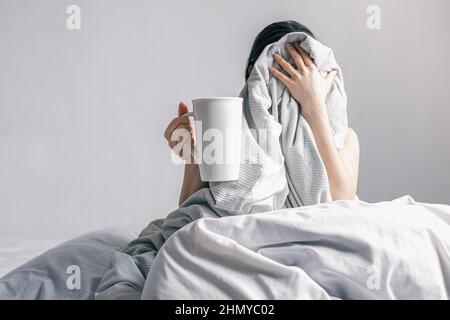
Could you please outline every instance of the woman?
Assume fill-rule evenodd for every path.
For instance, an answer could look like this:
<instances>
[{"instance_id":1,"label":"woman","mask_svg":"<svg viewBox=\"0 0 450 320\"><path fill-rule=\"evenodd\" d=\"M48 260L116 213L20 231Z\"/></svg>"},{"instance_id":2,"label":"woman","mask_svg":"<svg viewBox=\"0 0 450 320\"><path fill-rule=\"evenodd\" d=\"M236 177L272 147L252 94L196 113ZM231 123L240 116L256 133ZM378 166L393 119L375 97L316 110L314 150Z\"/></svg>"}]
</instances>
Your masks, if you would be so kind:
<instances>
[{"instance_id":1,"label":"woman","mask_svg":"<svg viewBox=\"0 0 450 320\"><path fill-rule=\"evenodd\" d=\"M342 150L338 150L334 143L326 112L325 99L329 92L336 72L332 70L325 78L321 76L308 54L300 47L287 44L287 49L295 64L295 68L276 53L273 59L287 72L287 76L271 66L269 69L272 75L285 85L301 107L301 112L311 129L319 152L327 172L330 192L333 200L354 199L356 195L359 164L359 141L355 132L349 127ZM284 21L271 24L263 29L254 41L248 61L246 71L246 79L250 75L253 65L265 47L271 43L275 42L288 33L295 32L303 32L314 37L309 29L295 21ZM199 189L208 187L208 183L200 180L198 165L191 163L185 165L184 178L179 199L180 204ZM171 121L165 131L165 137L172 149L177 143L170 140L174 129L188 129L194 142L194 131L188 118L188 107L184 102L180 102L178 109L178 116Z\"/></svg>"}]
</instances>

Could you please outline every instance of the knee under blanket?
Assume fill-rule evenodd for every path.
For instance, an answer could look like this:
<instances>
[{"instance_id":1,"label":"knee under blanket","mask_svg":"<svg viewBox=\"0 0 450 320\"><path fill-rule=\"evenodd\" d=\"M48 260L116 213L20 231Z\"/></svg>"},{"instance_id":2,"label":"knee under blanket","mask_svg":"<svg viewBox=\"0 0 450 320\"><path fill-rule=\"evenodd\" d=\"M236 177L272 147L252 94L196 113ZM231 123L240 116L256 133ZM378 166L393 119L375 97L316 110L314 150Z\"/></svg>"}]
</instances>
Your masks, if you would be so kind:
<instances>
[{"instance_id":1,"label":"knee under blanket","mask_svg":"<svg viewBox=\"0 0 450 320\"><path fill-rule=\"evenodd\" d=\"M313 206L286 209L251 215L232 216L219 219L200 219L190 224L172 236L157 255L144 287L142 299L420 299L450 299L450 206L418 203L408 196L393 201L369 204L362 201L336 201Z\"/></svg>"},{"instance_id":2,"label":"knee under blanket","mask_svg":"<svg viewBox=\"0 0 450 320\"><path fill-rule=\"evenodd\" d=\"M330 200L327 176L310 128L301 114L299 106L284 86L269 73L268 66L277 66L271 55L276 52L282 55L287 61L293 62L285 48L286 43L298 43L311 57L319 70L323 75L332 70L338 71L329 94L326 100L329 122L337 147L342 148L347 129L346 98L341 70L334 57L332 50L304 33L290 33L275 43L268 45L255 63L251 74L240 95L243 99L242 139L240 177L238 181L210 183L210 187L198 191L165 218L151 222L129 246L125 251L132 259L130 266L134 263L146 278L157 252L168 238L175 232L187 224L200 218L213 218L262 212L288 207L296 207L321 203ZM110 271L106 273L97 293L97 298L117 298L124 287L130 287L117 265L125 262L114 262Z\"/></svg>"}]
</instances>

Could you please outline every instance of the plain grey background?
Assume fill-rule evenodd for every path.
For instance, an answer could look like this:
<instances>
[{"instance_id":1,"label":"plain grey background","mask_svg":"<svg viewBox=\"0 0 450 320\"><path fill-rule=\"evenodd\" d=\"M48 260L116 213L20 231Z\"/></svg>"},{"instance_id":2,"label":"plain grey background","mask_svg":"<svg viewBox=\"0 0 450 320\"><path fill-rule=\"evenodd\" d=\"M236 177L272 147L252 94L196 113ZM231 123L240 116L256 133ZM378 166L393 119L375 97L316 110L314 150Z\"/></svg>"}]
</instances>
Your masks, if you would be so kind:
<instances>
[{"instance_id":1,"label":"plain grey background","mask_svg":"<svg viewBox=\"0 0 450 320\"><path fill-rule=\"evenodd\" d=\"M0 0L0 234L69 237L95 229L121 225L144 225L151 219L164 216L176 207L183 168L172 164L168 147L162 137L164 128L177 111L178 101L202 96L237 95L242 86L245 64L253 39L264 26L278 20L295 19L309 26L323 43L331 47L343 69L348 96L349 121L360 137L361 155L359 197L370 202L389 200L407 194L422 202L450 203L450 137L449 58L450 2L446 0L347 0L343 1L293 0L148 1L102 0ZM66 27L66 9L71 3L81 7L81 30L70 31ZM373 3L381 8L381 30L368 30L366 8Z\"/></svg>"}]
</instances>

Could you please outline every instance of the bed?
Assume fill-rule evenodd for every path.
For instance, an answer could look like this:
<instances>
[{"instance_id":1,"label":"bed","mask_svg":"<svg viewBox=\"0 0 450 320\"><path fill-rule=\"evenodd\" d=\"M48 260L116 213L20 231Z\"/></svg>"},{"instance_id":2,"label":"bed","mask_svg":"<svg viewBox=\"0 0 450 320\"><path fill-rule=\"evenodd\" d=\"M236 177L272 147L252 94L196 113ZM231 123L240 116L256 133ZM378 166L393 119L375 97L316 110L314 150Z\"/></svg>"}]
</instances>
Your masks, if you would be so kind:
<instances>
[{"instance_id":1,"label":"bed","mask_svg":"<svg viewBox=\"0 0 450 320\"><path fill-rule=\"evenodd\" d=\"M9 272L18 267L27 261L41 254L62 242L61 240L56 238L50 239L25 239L21 237L7 236L2 236L0 239L0 278L7 274Z\"/></svg>"},{"instance_id":2,"label":"bed","mask_svg":"<svg viewBox=\"0 0 450 320\"><path fill-rule=\"evenodd\" d=\"M414 201L411 197L407 196L395 200L369 204L361 200L332 202L318 205L216 219L203 218L188 224L173 234L164 244L154 259L149 274L145 276L139 268L139 260L123 251L127 244L139 235L136 228L120 228L103 230L87 234L59 245L20 266L0 279L0 298L5 299L448 299L450 295L450 207L446 205L425 204ZM9 257L16 257L8 262L10 267L14 267L32 254L40 252L44 249L37 242L33 248L22 245L17 256L12 248L2 247ZM44 246L54 246L52 240L40 243ZM2 263L9 259L4 255Z\"/></svg>"},{"instance_id":3,"label":"bed","mask_svg":"<svg viewBox=\"0 0 450 320\"><path fill-rule=\"evenodd\" d=\"M96 288L103 274L110 266L111 258L138 235L138 228L131 226L116 228L111 228L88 233L68 241L62 242L57 239L48 239L40 240L9 237L2 238L0 254L1 254L0 299L93 299ZM75 271L79 271L81 287L70 287L71 276L77 276Z\"/></svg>"}]
</instances>

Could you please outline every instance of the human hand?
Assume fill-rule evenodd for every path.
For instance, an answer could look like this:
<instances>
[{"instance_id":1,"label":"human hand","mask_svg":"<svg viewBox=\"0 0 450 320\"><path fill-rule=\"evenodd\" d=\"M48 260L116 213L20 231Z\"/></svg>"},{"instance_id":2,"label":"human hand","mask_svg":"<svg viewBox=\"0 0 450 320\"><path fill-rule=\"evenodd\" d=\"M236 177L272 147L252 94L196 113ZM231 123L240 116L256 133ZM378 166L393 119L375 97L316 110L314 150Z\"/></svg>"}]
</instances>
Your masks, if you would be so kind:
<instances>
[{"instance_id":1,"label":"human hand","mask_svg":"<svg viewBox=\"0 0 450 320\"><path fill-rule=\"evenodd\" d=\"M178 108L178 116L171 120L171 121L165 130L164 136L168 143L170 148L184 160L189 161L193 160L193 152L195 141L195 132L194 128L191 123L189 116L193 116L188 111L188 107L185 102L180 102Z\"/></svg>"},{"instance_id":2,"label":"human hand","mask_svg":"<svg viewBox=\"0 0 450 320\"><path fill-rule=\"evenodd\" d=\"M316 66L308 54L297 43L295 45L288 43L286 47L294 62L297 68L295 68L278 54L276 52L273 56L280 66L287 72L289 76L287 76L273 67L269 68L270 72L287 87L291 94L301 107L301 111L303 115L308 122L317 116L326 115L325 99L330 91L334 78L338 74L336 70L330 71L325 78L319 72Z\"/></svg>"}]
</instances>

